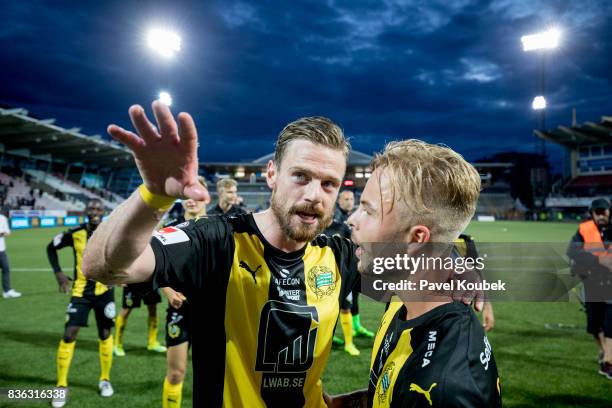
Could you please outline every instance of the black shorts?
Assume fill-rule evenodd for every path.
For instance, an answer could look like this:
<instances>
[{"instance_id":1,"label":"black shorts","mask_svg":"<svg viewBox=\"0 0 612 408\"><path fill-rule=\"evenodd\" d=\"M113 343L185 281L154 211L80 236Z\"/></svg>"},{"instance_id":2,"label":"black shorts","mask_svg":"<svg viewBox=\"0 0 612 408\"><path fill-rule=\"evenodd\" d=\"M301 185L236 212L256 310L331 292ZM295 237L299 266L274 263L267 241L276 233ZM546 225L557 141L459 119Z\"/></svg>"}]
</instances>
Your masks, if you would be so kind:
<instances>
[{"instance_id":1,"label":"black shorts","mask_svg":"<svg viewBox=\"0 0 612 408\"><path fill-rule=\"evenodd\" d=\"M605 337L612 338L612 304L608 304L604 302L586 302L585 305L587 317L587 332L591 334L596 335L601 332L603 332Z\"/></svg>"},{"instance_id":2,"label":"black shorts","mask_svg":"<svg viewBox=\"0 0 612 408\"><path fill-rule=\"evenodd\" d=\"M166 336L166 346L168 347L177 346L185 342L190 342L192 333L191 328L191 310L188 304L184 303L182 307L178 309L169 306L167 310L166 321Z\"/></svg>"},{"instance_id":3,"label":"black shorts","mask_svg":"<svg viewBox=\"0 0 612 408\"><path fill-rule=\"evenodd\" d=\"M88 327L88 318L90 310L94 309L95 316L98 329L111 329L114 325L114 320L116 313L114 298L114 289L112 288L101 295L96 296L72 297L68 305L65 326L67 327L71 326Z\"/></svg>"},{"instance_id":4,"label":"black shorts","mask_svg":"<svg viewBox=\"0 0 612 408\"><path fill-rule=\"evenodd\" d=\"M122 305L124 309L140 308L142 301L146 305L154 305L162 302L158 291L156 290L151 291L146 287L140 284L129 284L123 288Z\"/></svg>"}]
</instances>

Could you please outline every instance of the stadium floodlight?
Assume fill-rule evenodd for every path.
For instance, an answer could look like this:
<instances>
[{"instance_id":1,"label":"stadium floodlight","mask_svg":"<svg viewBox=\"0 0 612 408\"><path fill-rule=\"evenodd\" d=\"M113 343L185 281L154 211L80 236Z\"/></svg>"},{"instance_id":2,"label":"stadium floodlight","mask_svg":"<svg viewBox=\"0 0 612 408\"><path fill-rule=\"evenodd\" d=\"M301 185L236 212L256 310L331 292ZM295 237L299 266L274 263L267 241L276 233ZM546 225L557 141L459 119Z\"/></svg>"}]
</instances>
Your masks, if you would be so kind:
<instances>
[{"instance_id":1,"label":"stadium floodlight","mask_svg":"<svg viewBox=\"0 0 612 408\"><path fill-rule=\"evenodd\" d=\"M164 104L168 106L171 106L172 102L172 99L169 93L164 91L163 91L159 93L159 101Z\"/></svg>"},{"instance_id":2,"label":"stadium floodlight","mask_svg":"<svg viewBox=\"0 0 612 408\"><path fill-rule=\"evenodd\" d=\"M532 104L532 108L535 110L542 110L546 108L547 107L547 103L545 98L543 97L545 96L536 96L533 100Z\"/></svg>"},{"instance_id":3,"label":"stadium floodlight","mask_svg":"<svg viewBox=\"0 0 612 408\"><path fill-rule=\"evenodd\" d=\"M174 32L166 29L152 29L148 31L147 40L148 46L162 56L166 58L172 58L177 52L181 50L181 37Z\"/></svg>"},{"instance_id":4,"label":"stadium floodlight","mask_svg":"<svg viewBox=\"0 0 612 408\"><path fill-rule=\"evenodd\" d=\"M561 31L557 28L552 28L548 30L540 33L528 35L521 37L522 42L524 51L532 51L548 49L553 49L558 47L561 35Z\"/></svg>"}]
</instances>

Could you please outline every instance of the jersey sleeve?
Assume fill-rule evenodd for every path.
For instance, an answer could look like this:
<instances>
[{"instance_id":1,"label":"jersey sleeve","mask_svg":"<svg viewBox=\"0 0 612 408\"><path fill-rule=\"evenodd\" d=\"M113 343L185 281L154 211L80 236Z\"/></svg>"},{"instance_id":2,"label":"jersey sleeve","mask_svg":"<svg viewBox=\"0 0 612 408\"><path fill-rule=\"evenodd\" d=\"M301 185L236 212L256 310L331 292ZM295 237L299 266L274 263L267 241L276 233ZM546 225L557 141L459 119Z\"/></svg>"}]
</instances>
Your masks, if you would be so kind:
<instances>
[{"instance_id":1,"label":"jersey sleeve","mask_svg":"<svg viewBox=\"0 0 612 408\"><path fill-rule=\"evenodd\" d=\"M340 300L344 299L353 291L361 291L361 278L357 268L357 258L355 254L356 247L351 240L337 235L332 236L321 235L315 239L318 245L329 245L333 250L341 276L341 283Z\"/></svg>"},{"instance_id":2,"label":"jersey sleeve","mask_svg":"<svg viewBox=\"0 0 612 408\"><path fill-rule=\"evenodd\" d=\"M67 247L73 246L73 238L72 231L65 231L55 236L52 241L51 244L52 247L57 250Z\"/></svg>"},{"instance_id":3,"label":"jersey sleeve","mask_svg":"<svg viewBox=\"0 0 612 408\"><path fill-rule=\"evenodd\" d=\"M468 320L461 321L462 328L458 343L454 348L456 353L457 349L466 348L466 353L460 364L455 364L452 370L448 365L444 368L443 381L440 392L437 396L440 400L440 405L456 408L463 407L473 407L492 408L501 407L501 394L497 367L490 342L474 314L470 311ZM454 329L459 328L455 325Z\"/></svg>"},{"instance_id":4,"label":"jersey sleeve","mask_svg":"<svg viewBox=\"0 0 612 408\"><path fill-rule=\"evenodd\" d=\"M59 263L59 259L57 254L57 250L61 249L66 247L73 246L73 238L72 231L65 231L55 236L52 241L48 244L47 249L47 254L50 265L51 264L53 272L56 273L61 272L61 267Z\"/></svg>"},{"instance_id":5,"label":"jersey sleeve","mask_svg":"<svg viewBox=\"0 0 612 408\"><path fill-rule=\"evenodd\" d=\"M184 293L190 293L202 289L215 290L216 284L223 281L222 277L229 272L233 256L234 246L231 229L228 223L220 218L213 221L207 218L191 221L172 227L166 227L154 233L151 244L155 257L155 268L153 278L154 288L165 287L171 287Z\"/></svg>"}]
</instances>

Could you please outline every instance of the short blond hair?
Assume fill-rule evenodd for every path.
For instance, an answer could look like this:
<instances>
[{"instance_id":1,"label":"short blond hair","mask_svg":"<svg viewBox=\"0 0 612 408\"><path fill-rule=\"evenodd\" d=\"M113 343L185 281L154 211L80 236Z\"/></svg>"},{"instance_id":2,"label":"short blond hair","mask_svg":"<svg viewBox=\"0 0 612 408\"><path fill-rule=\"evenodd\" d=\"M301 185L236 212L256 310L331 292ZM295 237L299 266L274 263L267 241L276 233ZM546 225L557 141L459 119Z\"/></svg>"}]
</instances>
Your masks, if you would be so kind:
<instances>
[{"instance_id":1,"label":"short blond hair","mask_svg":"<svg viewBox=\"0 0 612 408\"><path fill-rule=\"evenodd\" d=\"M238 184L234 179L230 178L225 178L218 180L216 184L217 192L228 189L228 188L237 187Z\"/></svg>"},{"instance_id":2,"label":"short blond hair","mask_svg":"<svg viewBox=\"0 0 612 408\"><path fill-rule=\"evenodd\" d=\"M202 176L198 176L197 179L200 184L205 188L207 189L208 187L208 185L204 177Z\"/></svg>"},{"instance_id":3,"label":"short blond hair","mask_svg":"<svg viewBox=\"0 0 612 408\"><path fill-rule=\"evenodd\" d=\"M281 131L276 142L274 160L276 165L280 167L288 146L292 141L299 140L306 140L314 144L322 145L333 149L342 151L345 158L348 158L349 152L351 147L342 130L338 125L328 118L320 116L315 116L311 117L304 117L290 123Z\"/></svg>"},{"instance_id":4,"label":"short blond hair","mask_svg":"<svg viewBox=\"0 0 612 408\"><path fill-rule=\"evenodd\" d=\"M446 146L430 144L416 139L388 143L382 154L376 155L372 163L372 169L386 169L392 184L393 202L402 202L409 213L409 221L412 225L419 224L427 226L431 230L432 241L443 242L451 242L464 230L474 214L481 187L480 176L476 169L459 154Z\"/></svg>"}]
</instances>

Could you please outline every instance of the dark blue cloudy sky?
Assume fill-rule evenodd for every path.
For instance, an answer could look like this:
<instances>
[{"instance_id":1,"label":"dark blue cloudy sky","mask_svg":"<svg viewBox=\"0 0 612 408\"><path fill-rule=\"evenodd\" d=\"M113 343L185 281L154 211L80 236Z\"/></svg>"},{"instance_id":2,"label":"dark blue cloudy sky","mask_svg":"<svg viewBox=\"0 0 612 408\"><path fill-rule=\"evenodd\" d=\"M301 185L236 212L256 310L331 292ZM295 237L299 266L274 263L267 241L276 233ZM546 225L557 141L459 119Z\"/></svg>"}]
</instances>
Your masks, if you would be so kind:
<instances>
[{"instance_id":1,"label":"dark blue cloudy sky","mask_svg":"<svg viewBox=\"0 0 612 408\"><path fill-rule=\"evenodd\" d=\"M533 151L532 129L538 124L530 105L538 90L538 55L522 52L520 37L555 24L563 29L562 46L547 58L547 126L571 123L571 108L576 107L579 121L598 121L601 115L612 115L612 5L606 1L570 1L496 0L312 1L251 2L226 0L179 2L68 2L4 1L0 15L0 103L22 107L41 117L55 117L61 127L81 127L86 134L102 134L111 121L128 126L127 108L133 103L148 104L162 88L174 96L174 109L193 113L200 132L202 160L245 160L271 152L276 136L285 123L304 115L326 115L340 123L356 149L370 153L381 149L386 141L408 137L446 143L472 160L493 152L514 149ZM171 63L160 61L145 47L145 31L156 24L173 27L183 36L183 51Z\"/></svg>"}]
</instances>

